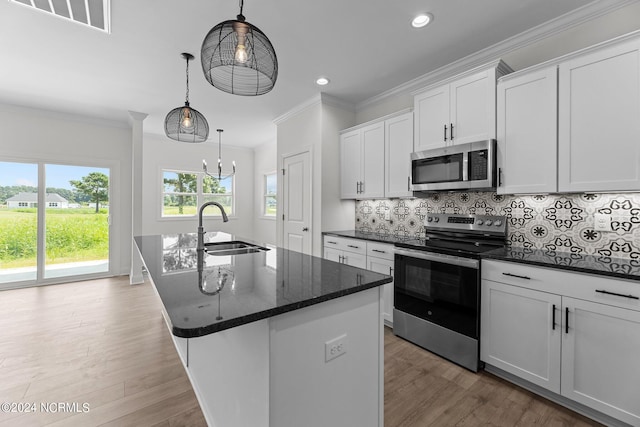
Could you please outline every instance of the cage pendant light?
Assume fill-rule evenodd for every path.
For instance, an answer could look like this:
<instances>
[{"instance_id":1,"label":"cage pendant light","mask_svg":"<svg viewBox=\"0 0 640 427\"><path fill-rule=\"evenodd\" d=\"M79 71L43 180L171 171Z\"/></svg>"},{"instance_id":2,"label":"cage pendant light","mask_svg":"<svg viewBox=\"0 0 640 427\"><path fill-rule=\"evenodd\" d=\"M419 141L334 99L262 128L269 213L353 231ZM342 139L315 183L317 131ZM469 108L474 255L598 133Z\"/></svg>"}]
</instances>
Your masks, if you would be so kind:
<instances>
[{"instance_id":1,"label":"cage pendant light","mask_svg":"<svg viewBox=\"0 0 640 427\"><path fill-rule=\"evenodd\" d=\"M187 52L180 55L186 60L186 96L185 105L174 109L169 112L165 119L165 132L168 137L174 140L183 142L196 143L203 142L207 140L209 133L209 126L204 116L199 112L191 107L189 101L189 61L195 57Z\"/></svg>"},{"instance_id":2,"label":"cage pendant light","mask_svg":"<svg viewBox=\"0 0 640 427\"><path fill-rule=\"evenodd\" d=\"M240 0L240 13L235 20L228 20L220 23L211 29L203 41L201 51L201 63L205 77L210 84L225 92L237 95L250 96L262 95L272 90L277 80L278 64L275 51L271 43L265 34L255 26L245 21L243 14L243 0Z\"/></svg>"}]
</instances>

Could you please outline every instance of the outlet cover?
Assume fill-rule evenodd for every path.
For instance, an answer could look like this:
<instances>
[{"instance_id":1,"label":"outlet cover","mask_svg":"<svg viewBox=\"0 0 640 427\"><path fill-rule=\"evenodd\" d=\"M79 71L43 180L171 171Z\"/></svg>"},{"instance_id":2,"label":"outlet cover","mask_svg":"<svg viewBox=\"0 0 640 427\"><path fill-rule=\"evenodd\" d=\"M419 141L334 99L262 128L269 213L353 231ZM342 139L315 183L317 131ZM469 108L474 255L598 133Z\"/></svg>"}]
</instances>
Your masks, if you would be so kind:
<instances>
[{"instance_id":1,"label":"outlet cover","mask_svg":"<svg viewBox=\"0 0 640 427\"><path fill-rule=\"evenodd\" d=\"M596 213L594 216L594 229L597 231L612 231L611 226L611 219L612 221L611 215L605 214Z\"/></svg>"},{"instance_id":2,"label":"outlet cover","mask_svg":"<svg viewBox=\"0 0 640 427\"><path fill-rule=\"evenodd\" d=\"M348 335L344 334L340 336L329 341L325 342L325 363L330 361L346 353L347 349L347 336Z\"/></svg>"}]
</instances>

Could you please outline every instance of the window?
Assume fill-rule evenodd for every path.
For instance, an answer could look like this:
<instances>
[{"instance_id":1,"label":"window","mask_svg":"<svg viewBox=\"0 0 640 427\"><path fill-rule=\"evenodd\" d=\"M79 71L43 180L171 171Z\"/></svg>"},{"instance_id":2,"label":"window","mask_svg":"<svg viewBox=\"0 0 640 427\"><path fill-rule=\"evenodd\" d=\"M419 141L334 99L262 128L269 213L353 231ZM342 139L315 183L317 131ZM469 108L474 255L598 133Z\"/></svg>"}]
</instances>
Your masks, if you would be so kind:
<instances>
[{"instance_id":1,"label":"window","mask_svg":"<svg viewBox=\"0 0 640 427\"><path fill-rule=\"evenodd\" d=\"M28 207L28 203L26 202L19 202L18 205L20 207Z\"/></svg>"},{"instance_id":2,"label":"window","mask_svg":"<svg viewBox=\"0 0 640 427\"><path fill-rule=\"evenodd\" d=\"M278 174L274 173L264 175L263 192L264 197L263 212L264 216L272 217L276 217L277 203L277 175Z\"/></svg>"},{"instance_id":3,"label":"window","mask_svg":"<svg viewBox=\"0 0 640 427\"><path fill-rule=\"evenodd\" d=\"M162 217L196 216L198 207L207 201L215 201L221 204L229 216L234 214L234 200L233 193L234 181L232 176L219 181L202 173L184 172L163 170L163 196ZM203 213L208 216L221 216L221 212L216 209L208 209Z\"/></svg>"}]
</instances>

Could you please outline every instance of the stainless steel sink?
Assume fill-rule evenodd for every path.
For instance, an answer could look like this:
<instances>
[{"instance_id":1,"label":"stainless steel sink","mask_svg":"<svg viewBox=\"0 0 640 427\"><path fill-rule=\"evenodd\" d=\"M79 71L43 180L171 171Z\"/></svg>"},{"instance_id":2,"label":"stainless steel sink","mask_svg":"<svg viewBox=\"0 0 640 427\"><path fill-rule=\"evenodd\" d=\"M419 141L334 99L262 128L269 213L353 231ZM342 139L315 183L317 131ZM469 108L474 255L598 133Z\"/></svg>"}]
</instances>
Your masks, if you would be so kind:
<instances>
[{"instance_id":1,"label":"stainless steel sink","mask_svg":"<svg viewBox=\"0 0 640 427\"><path fill-rule=\"evenodd\" d=\"M220 256L237 255L251 253L255 253L269 250L269 249L261 246L241 241L230 241L226 242L210 242L204 244L205 250L209 255Z\"/></svg>"}]
</instances>

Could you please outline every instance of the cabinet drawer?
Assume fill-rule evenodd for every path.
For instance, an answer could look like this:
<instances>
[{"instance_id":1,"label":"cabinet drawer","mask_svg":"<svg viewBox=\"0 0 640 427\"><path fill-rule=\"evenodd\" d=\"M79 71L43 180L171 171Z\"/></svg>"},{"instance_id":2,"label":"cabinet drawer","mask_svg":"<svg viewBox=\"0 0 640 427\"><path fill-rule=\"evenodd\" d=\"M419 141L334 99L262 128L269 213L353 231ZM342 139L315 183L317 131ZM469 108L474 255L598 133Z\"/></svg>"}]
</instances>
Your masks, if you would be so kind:
<instances>
[{"instance_id":1,"label":"cabinet drawer","mask_svg":"<svg viewBox=\"0 0 640 427\"><path fill-rule=\"evenodd\" d=\"M482 260L482 279L489 280L556 294L618 307L640 311L640 282L628 280L611 278L593 274L568 272L556 269L521 264L517 263L488 260Z\"/></svg>"},{"instance_id":2,"label":"cabinet drawer","mask_svg":"<svg viewBox=\"0 0 640 427\"><path fill-rule=\"evenodd\" d=\"M356 239L352 239L327 235L324 238L324 247L328 248L332 248L364 255L366 255L366 242L362 240Z\"/></svg>"},{"instance_id":3,"label":"cabinet drawer","mask_svg":"<svg viewBox=\"0 0 640 427\"><path fill-rule=\"evenodd\" d=\"M367 242L367 256L370 257L380 258L393 261L394 257L394 246L389 244L371 242Z\"/></svg>"}]
</instances>

